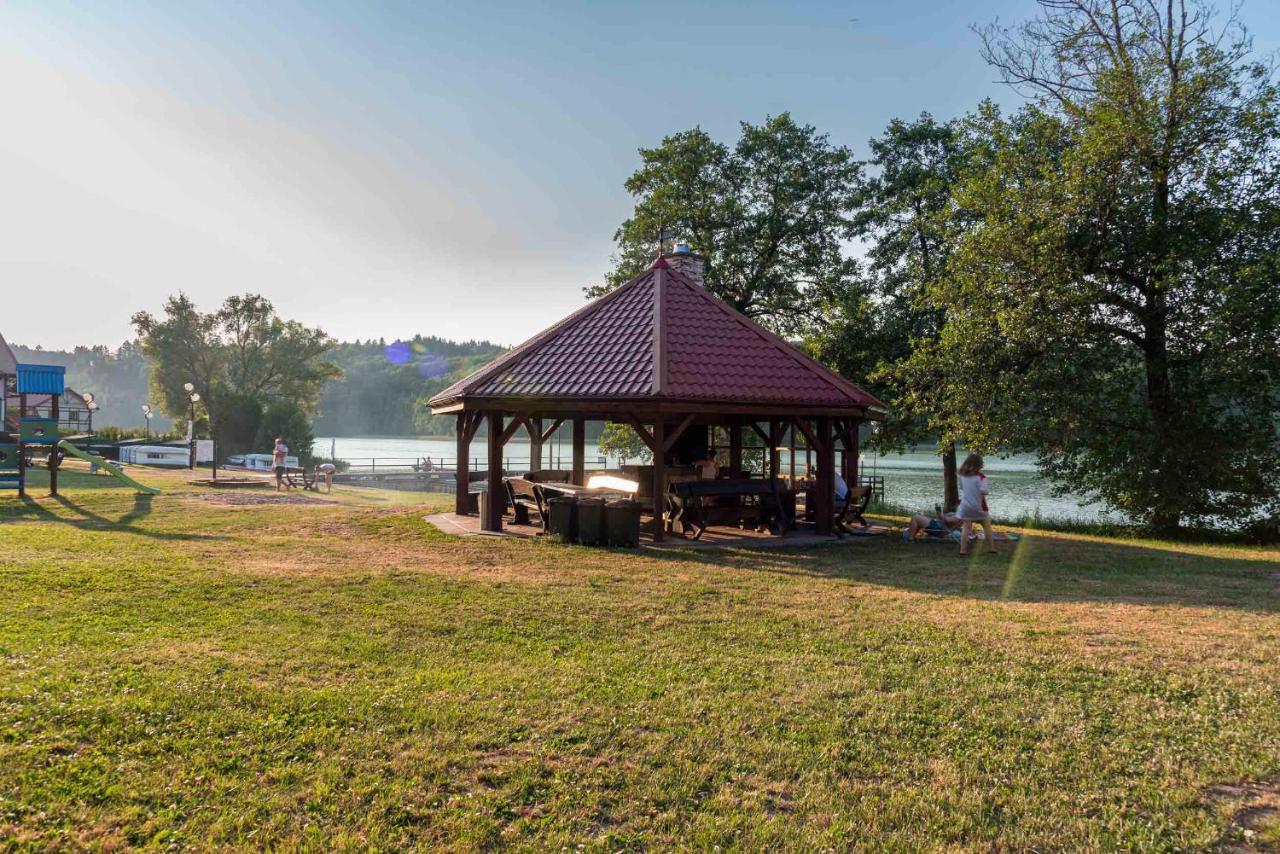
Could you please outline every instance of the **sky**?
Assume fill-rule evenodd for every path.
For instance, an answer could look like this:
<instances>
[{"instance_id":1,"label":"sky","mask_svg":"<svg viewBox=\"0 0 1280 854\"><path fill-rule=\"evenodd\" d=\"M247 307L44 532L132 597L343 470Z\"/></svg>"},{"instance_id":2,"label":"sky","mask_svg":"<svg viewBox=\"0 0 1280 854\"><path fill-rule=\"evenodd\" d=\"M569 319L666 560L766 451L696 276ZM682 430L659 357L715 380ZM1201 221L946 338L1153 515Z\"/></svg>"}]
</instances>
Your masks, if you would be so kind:
<instances>
[{"instance_id":1,"label":"sky","mask_svg":"<svg viewBox=\"0 0 1280 854\"><path fill-rule=\"evenodd\" d=\"M755 123L786 110L865 158L868 143L893 117L960 115L989 95L1010 106L1019 102L981 61L970 24L1020 20L1034 13L1033 0L666 3L538 2L293 3L289 2L78 3L8 0L0 9L0 280L7 298L0 329L11 342L55 348L125 342L136 310L160 311L166 297L181 290L208 311L230 294L262 293L280 312L345 340L429 335L515 344L575 309L610 267L613 232L632 208L623 183L639 163L637 149L695 125L730 143L743 119ZM1262 53L1280 48L1280 3L1248 0L1242 12Z\"/></svg>"}]
</instances>

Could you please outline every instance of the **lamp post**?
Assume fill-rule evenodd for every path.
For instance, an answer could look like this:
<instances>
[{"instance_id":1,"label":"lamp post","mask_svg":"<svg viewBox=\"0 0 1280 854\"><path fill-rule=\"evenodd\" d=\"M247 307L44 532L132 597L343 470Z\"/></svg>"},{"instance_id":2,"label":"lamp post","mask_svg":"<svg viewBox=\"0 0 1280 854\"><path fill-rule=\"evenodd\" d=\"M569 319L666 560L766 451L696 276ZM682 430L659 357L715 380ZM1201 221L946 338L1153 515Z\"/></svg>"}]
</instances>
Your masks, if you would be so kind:
<instances>
[{"instance_id":1,"label":"lamp post","mask_svg":"<svg viewBox=\"0 0 1280 854\"><path fill-rule=\"evenodd\" d=\"M149 404L142 404L141 409L144 415L145 423L145 437L149 439L150 437L150 422L154 414L152 408Z\"/></svg>"},{"instance_id":2,"label":"lamp post","mask_svg":"<svg viewBox=\"0 0 1280 854\"><path fill-rule=\"evenodd\" d=\"M195 404L201 400L200 394L194 391L194 385L189 382L184 384L184 390L188 395L190 406L189 428L190 450L190 467L193 471L196 467L195 411Z\"/></svg>"},{"instance_id":3,"label":"lamp post","mask_svg":"<svg viewBox=\"0 0 1280 854\"><path fill-rule=\"evenodd\" d=\"M88 431L91 436L93 432L92 423L93 413L100 408L96 402L95 397L91 392L87 392L81 395L84 402L88 413Z\"/></svg>"}]
</instances>

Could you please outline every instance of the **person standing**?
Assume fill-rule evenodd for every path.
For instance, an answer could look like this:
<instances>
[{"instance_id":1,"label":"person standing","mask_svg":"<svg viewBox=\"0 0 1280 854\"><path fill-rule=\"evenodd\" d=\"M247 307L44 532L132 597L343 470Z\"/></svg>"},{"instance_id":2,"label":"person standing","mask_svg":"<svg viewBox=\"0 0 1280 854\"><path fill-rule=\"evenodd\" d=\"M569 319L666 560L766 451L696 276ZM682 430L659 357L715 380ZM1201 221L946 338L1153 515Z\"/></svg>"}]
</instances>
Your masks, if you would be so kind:
<instances>
[{"instance_id":1,"label":"person standing","mask_svg":"<svg viewBox=\"0 0 1280 854\"><path fill-rule=\"evenodd\" d=\"M273 455L273 468L276 480L276 491L280 492L284 483L284 478L286 470L288 448L283 442L281 437L276 437L274 442Z\"/></svg>"},{"instance_id":2,"label":"person standing","mask_svg":"<svg viewBox=\"0 0 1280 854\"><path fill-rule=\"evenodd\" d=\"M326 486L326 492L331 493L334 476L336 472L336 466L330 462L319 464L316 468L323 478Z\"/></svg>"},{"instance_id":3,"label":"person standing","mask_svg":"<svg viewBox=\"0 0 1280 854\"><path fill-rule=\"evenodd\" d=\"M962 525L960 545L960 555L967 555L974 522L980 522L983 526L987 553L996 553L993 532L987 500L989 489L988 480L983 472L984 460L979 454L969 454L958 470L959 479L960 503L955 514L961 521Z\"/></svg>"}]
</instances>

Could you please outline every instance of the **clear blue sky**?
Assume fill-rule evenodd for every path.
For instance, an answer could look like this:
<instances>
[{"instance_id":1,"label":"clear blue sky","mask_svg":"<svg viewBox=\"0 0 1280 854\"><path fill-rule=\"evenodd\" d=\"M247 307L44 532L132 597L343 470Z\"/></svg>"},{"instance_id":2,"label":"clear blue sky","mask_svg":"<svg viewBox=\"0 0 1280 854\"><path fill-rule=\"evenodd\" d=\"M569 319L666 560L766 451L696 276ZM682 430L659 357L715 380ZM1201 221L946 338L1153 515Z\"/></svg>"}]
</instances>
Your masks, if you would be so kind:
<instances>
[{"instance_id":1,"label":"clear blue sky","mask_svg":"<svg viewBox=\"0 0 1280 854\"><path fill-rule=\"evenodd\" d=\"M636 149L696 124L729 141L738 123L787 110L865 156L867 140L895 116L963 114L985 96L1016 102L980 61L970 23L1033 15L1033 0L806 3L357 3L216 2L79 4L13 0L0 8L0 102L6 118L0 140L0 282L32 301L22 313L0 312L0 330L12 341L49 347L119 342L131 336L128 316L181 289L210 309L230 293L262 292L284 313L345 338L395 337L421 333L515 343L581 304L581 289L608 270L614 229L631 207L621 184L637 164ZM1280 47L1280 10L1275 3L1250 0L1242 11L1261 52ZM56 316L42 299L57 299Z\"/></svg>"}]
</instances>

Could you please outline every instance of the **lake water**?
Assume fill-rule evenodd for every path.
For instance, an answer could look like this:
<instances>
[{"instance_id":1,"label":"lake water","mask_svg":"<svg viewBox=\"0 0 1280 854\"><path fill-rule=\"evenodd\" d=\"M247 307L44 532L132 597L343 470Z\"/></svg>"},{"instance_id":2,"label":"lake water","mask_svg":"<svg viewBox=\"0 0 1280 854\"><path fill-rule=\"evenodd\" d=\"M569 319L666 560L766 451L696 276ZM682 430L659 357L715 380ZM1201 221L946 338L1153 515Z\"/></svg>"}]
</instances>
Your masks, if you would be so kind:
<instances>
[{"instance_id":1,"label":"lake water","mask_svg":"<svg viewBox=\"0 0 1280 854\"><path fill-rule=\"evenodd\" d=\"M985 469L992 488L990 503L995 516L1007 519L1038 515L1046 519L1070 519L1094 521L1116 521L1122 517L1078 500L1079 496L1054 496L1052 484L1037 475L1033 458L1027 455L1015 455L1003 458L988 458ZM861 472L884 477L886 500L896 506L928 511L942 499L942 469L940 459L927 449L899 454L881 455L865 453ZM338 458L366 466L372 458L384 463L409 461L427 457L452 464L456 452L454 440L423 438L323 437L316 440L315 453L328 457L332 446ZM572 447L566 436L558 444L554 437L544 448L544 468L570 468ZM505 449L506 469L519 469L529 465L528 441L513 437ZM606 466L595 443L586 443L587 468L602 468ZM483 460L485 452L483 438L472 445L472 460ZM804 455L797 454L797 472L804 471ZM783 472L790 470L786 451L782 453Z\"/></svg>"}]
</instances>

